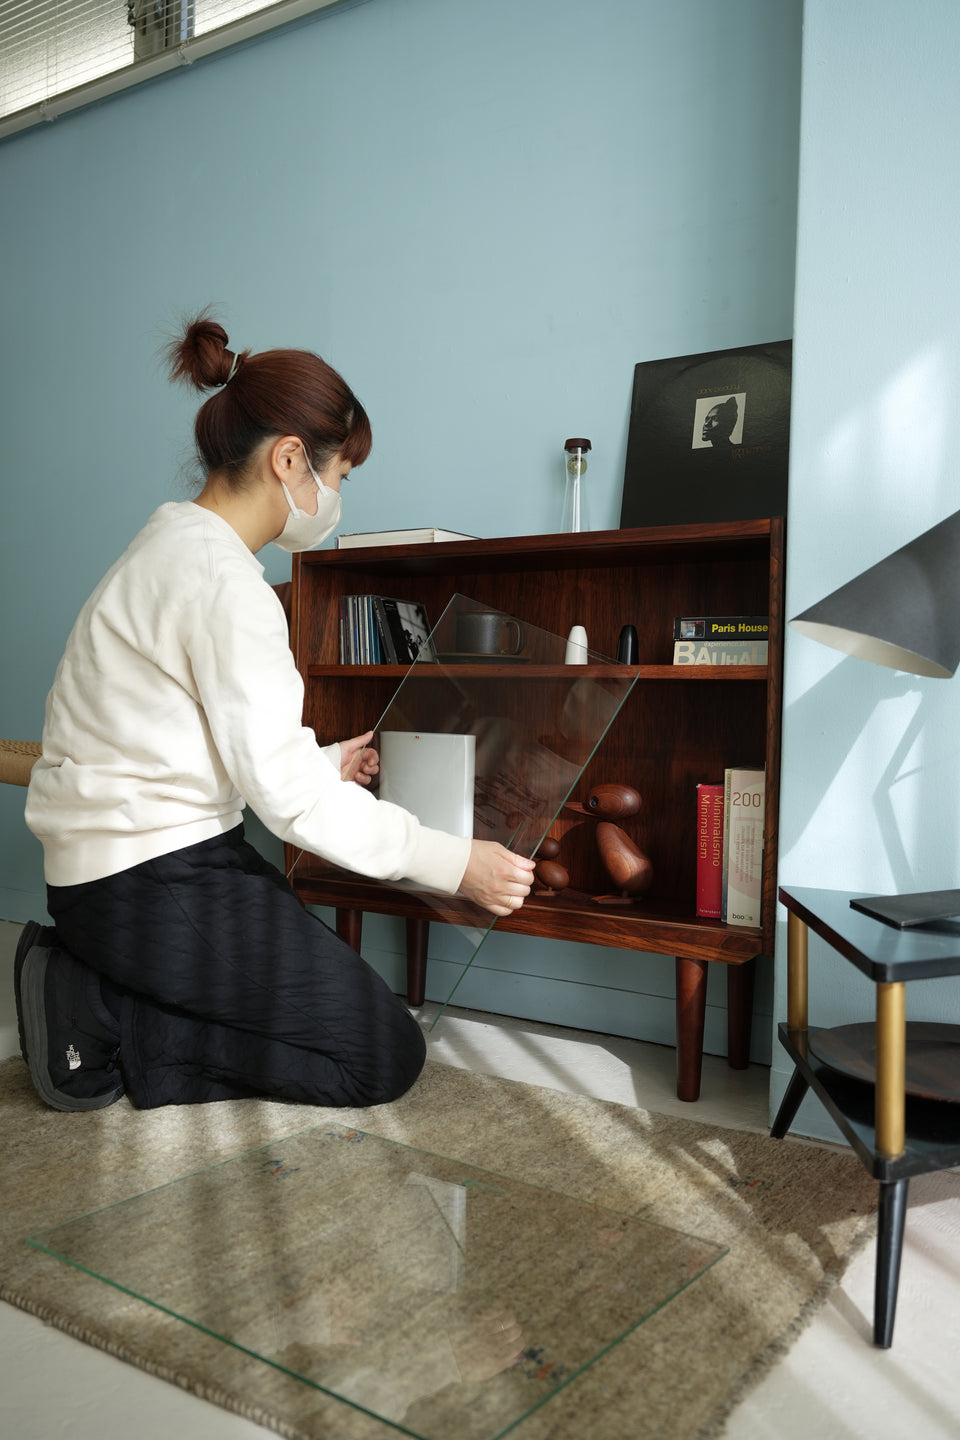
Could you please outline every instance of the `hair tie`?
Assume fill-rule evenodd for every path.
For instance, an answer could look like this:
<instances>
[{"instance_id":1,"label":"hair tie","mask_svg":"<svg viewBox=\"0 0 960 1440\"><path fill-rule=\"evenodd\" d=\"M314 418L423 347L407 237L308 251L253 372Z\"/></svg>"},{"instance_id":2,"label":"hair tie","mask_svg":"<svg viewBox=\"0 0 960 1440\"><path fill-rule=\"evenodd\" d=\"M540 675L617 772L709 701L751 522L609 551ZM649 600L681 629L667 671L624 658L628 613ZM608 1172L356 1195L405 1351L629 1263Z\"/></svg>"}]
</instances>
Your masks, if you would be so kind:
<instances>
[{"instance_id":1,"label":"hair tie","mask_svg":"<svg viewBox=\"0 0 960 1440\"><path fill-rule=\"evenodd\" d=\"M224 385L228 384L236 374L241 356L239 352L235 352L233 358L230 370L224 382Z\"/></svg>"}]
</instances>

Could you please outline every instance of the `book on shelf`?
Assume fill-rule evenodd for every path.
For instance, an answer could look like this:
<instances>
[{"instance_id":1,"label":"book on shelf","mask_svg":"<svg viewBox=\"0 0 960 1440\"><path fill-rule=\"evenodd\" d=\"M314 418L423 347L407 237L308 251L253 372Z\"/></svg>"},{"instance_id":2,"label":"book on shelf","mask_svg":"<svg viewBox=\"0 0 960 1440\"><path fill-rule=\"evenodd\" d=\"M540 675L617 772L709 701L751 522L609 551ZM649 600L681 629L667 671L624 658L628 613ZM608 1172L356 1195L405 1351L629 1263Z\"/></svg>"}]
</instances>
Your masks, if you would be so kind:
<instances>
[{"instance_id":1,"label":"book on shelf","mask_svg":"<svg viewBox=\"0 0 960 1440\"><path fill-rule=\"evenodd\" d=\"M724 820L724 785L720 783L702 783L697 785L697 857L696 880L696 913L699 917L722 919L722 879Z\"/></svg>"},{"instance_id":2,"label":"book on shelf","mask_svg":"<svg viewBox=\"0 0 960 1440\"><path fill-rule=\"evenodd\" d=\"M708 642L723 641L767 640L769 633L769 620L767 616L692 616L674 617L673 640L699 640Z\"/></svg>"},{"instance_id":3,"label":"book on shelf","mask_svg":"<svg viewBox=\"0 0 960 1440\"><path fill-rule=\"evenodd\" d=\"M369 594L343 595L340 600L339 634L341 664L393 664L408 665L418 658L435 659L429 640L430 624L425 607L419 602Z\"/></svg>"},{"instance_id":4,"label":"book on shelf","mask_svg":"<svg viewBox=\"0 0 960 1440\"><path fill-rule=\"evenodd\" d=\"M702 640L676 640L674 644L673 665L700 666L766 665L768 658L768 642L764 640L749 641L721 640L709 642Z\"/></svg>"},{"instance_id":5,"label":"book on shelf","mask_svg":"<svg viewBox=\"0 0 960 1440\"><path fill-rule=\"evenodd\" d=\"M371 597L355 595L343 595L340 600L339 630L340 634L340 663L345 664L359 664L380 663L379 639L373 635L371 624L372 614L370 607Z\"/></svg>"},{"instance_id":6,"label":"book on shelf","mask_svg":"<svg viewBox=\"0 0 960 1440\"><path fill-rule=\"evenodd\" d=\"M765 796L765 767L738 766L727 768L724 773L724 830L722 875L723 917L725 923L760 928Z\"/></svg>"},{"instance_id":7,"label":"book on shelf","mask_svg":"<svg viewBox=\"0 0 960 1440\"><path fill-rule=\"evenodd\" d=\"M357 532L338 535L335 547L339 549L378 546L471 540L477 537L437 527L420 527L407 529L366 532Z\"/></svg>"}]
</instances>

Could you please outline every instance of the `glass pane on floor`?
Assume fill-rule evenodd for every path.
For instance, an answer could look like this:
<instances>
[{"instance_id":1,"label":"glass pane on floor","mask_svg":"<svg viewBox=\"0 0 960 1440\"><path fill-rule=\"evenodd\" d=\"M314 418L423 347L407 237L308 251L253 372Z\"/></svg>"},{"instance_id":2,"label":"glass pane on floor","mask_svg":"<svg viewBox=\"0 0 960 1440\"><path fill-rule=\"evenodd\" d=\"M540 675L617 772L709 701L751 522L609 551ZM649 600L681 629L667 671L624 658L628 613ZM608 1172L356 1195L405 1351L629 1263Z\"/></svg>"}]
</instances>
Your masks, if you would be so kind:
<instances>
[{"instance_id":1,"label":"glass pane on floor","mask_svg":"<svg viewBox=\"0 0 960 1440\"><path fill-rule=\"evenodd\" d=\"M302 1132L32 1237L30 1243L287 1373L422 1440L492 1440L504 1434L701 1275L727 1251L721 1245L337 1124Z\"/></svg>"}]
</instances>

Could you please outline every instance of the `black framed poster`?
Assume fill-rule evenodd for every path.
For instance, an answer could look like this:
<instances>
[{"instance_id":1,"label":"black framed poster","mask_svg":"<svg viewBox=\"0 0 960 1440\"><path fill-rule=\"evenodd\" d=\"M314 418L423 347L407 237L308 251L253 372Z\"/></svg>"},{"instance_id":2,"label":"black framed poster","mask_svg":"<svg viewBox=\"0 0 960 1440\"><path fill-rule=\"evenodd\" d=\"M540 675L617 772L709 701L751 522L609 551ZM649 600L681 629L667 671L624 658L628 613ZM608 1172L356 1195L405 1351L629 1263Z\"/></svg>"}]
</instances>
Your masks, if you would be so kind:
<instances>
[{"instance_id":1,"label":"black framed poster","mask_svg":"<svg viewBox=\"0 0 960 1440\"><path fill-rule=\"evenodd\" d=\"M620 520L621 528L667 524L762 518L786 515L787 499L792 342L788 340L636 364Z\"/></svg>"}]
</instances>

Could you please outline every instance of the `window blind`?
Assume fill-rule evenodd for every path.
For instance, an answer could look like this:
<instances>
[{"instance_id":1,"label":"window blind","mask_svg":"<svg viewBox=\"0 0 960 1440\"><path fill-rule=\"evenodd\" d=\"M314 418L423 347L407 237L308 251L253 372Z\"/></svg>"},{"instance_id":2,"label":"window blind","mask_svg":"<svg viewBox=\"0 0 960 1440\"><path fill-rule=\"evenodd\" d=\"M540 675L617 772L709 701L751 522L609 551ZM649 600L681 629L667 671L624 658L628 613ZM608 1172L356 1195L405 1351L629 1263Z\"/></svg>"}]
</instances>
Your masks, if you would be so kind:
<instances>
[{"instance_id":1,"label":"window blind","mask_svg":"<svg viewBox=\"0 0 960 1440\"><path fill-rule=\"evenodd\" d=\"M299 17L351 0L0 0L0 138L42 121L50 121L69 111Z\"/></svg>"}]
</instances>

